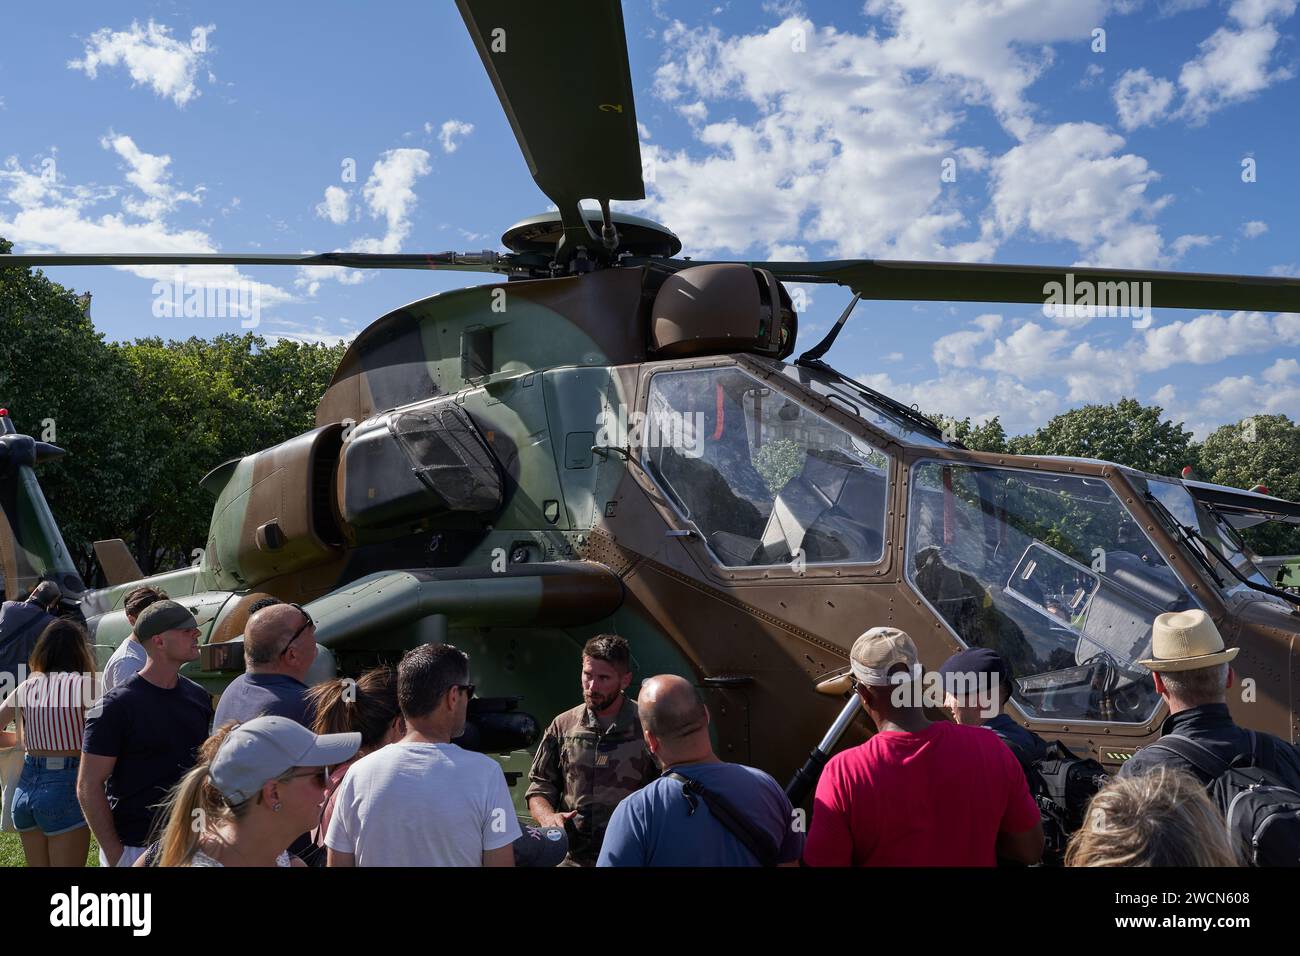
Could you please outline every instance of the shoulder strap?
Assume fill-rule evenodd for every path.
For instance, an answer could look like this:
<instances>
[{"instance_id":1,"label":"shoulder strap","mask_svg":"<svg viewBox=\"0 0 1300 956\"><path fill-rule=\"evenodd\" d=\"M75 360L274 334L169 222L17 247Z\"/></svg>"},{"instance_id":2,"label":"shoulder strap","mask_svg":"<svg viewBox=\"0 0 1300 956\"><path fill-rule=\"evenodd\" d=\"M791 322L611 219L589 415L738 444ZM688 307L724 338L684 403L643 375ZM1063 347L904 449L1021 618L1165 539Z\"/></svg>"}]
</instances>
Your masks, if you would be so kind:
<instances>
[{"instance_id":1,"label":"shoulder strap","mask_svg":"<svg viewBox=\"0 0 1300 956\"><path fill-rule=\"evenodd\" d=\"M727 800L719 794L709 790L697 781L675 771L667 771L664 776L681 784L688 797L697 796L705 802L714 818L736 837L759 861L763 867L776 866L779 848L773 846L767 835L761 833Z\"/></svg>"},{"instance_id":2,"label":"shoulder strap","mask_svg":"<svg viewBox=\"0 0 1300 956\"><path fill-rule=\"evenodd\" d=\"M1158 749L1177 754L1185 759L1210 780L1214 780L1229 769L1229 764L1221 759L1207 748L1188 737L1176 734L1169 734L1149 746L1148 749Z\"/></svg>"}]
</instances>

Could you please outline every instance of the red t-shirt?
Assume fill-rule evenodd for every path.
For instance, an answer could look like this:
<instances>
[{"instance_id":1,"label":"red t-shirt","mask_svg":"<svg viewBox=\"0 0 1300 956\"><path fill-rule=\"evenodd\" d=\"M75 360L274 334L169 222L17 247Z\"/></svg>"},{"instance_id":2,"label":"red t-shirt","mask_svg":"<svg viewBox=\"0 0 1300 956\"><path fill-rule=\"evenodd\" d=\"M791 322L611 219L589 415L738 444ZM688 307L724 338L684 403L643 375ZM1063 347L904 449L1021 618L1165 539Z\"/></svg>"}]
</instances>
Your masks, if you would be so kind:
<instances>
[{"instance_id":1,"label":"red t-shirt","mask_svg":"<svg viewBox=\"0 0 1300 956\"><path fill-rule=\"evenodd\" d=\"M998 832L1019 833L1032 829L1041 819L1020 766L1010 749L989 729L937 721L919 733L880 732L860 746L833 756L820 776L803 861L812 866L995 866Z\"/></svg>"}]
</instances>

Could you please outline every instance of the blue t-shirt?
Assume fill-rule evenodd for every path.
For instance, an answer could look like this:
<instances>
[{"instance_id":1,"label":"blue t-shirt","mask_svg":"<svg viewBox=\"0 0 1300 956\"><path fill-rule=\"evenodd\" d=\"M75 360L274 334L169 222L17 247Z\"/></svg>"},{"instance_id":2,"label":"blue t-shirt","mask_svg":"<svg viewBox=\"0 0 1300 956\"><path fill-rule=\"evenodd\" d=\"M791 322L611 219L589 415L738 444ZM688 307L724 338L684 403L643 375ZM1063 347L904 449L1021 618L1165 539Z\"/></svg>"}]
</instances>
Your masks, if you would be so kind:
<instances>
[{"instance_id":1,"label":"blue t-shirt","mask_svg":"<svg viewBox=\"0 0 1300 956\"><path fill-rule=\"evenodd\" d=\"M105 787L119 839L127 846L146 846L153 837L159 805L163 803L169 791L196 762L198 749L208 736L212 711L209 694L202 687L182 676L170 690L158 687L137 673L108 692L88 713L83 740L83 752L117 758Z\"/></svg>"},{"instance_id":2,"label":"blue t-shirt","mask_svg":"<svg viewBox=\"0 0 1300 956\"><path fill-rule=\"evenodd\" d=\"M314 723L315 713L306 699L308 686L288 675L271 673L245 673L236 678L223 692L217 707L213 726L216 730L229 721L245 722L260 716L277 716L289 718L310 729Z\"/></svg>"},{"instance_id":3,"label":"blue t-shirt","mask_svg":"<svg viewBox=\"0 0 1300 956\"><path fill-rule=\"evenodd\" d=\"M697 799L693 815L681 784L664 776L623 799L616 808L605 834L597 866L759 866L759 861L731 831L713 817L703 799ZM797 827L791 803L773 778L761 770L734 763L702 763L676 766L670 769L694 780L724 798L779 847L778 863L794 862L801 856L804 838L803 827Z\"/></svg>"}]
</instances>

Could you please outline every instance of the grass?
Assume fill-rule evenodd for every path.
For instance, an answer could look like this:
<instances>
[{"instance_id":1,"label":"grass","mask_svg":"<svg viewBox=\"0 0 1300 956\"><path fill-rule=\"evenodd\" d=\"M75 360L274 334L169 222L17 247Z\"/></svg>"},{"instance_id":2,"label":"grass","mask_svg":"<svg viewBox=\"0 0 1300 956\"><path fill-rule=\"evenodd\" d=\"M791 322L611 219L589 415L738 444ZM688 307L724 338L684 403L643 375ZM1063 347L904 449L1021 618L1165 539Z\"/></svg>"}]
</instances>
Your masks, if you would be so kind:
<instances>
[{"instance_id":1,"label":"grass","mask_svg":"<svg viewBox=\"0 0 1300 956\"><path fill-rule=\"evenodd\" d=\"M0 867L25 867L25 858L20 838L17 833L9 832L0 833ZM92 835L86 866L98 867L98 846Z\"/></svg>"}]
</instances>

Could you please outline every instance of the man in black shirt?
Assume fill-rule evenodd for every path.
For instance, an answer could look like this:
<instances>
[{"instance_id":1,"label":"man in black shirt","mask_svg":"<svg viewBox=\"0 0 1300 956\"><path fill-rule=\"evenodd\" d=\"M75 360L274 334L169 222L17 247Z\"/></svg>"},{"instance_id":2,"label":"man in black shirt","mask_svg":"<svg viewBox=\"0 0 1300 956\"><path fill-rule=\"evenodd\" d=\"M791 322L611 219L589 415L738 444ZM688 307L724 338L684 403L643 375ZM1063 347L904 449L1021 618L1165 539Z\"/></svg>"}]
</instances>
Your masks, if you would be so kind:
<instances>
[{"instance_id":1,"label":"man in black shirt","mask_svg":"<svg viewBox=\"0 0 1300 956\"><path fill-rule=\"evenodd\" d=\"M134 633L149 655L143 670L109 691L87 715L77 792L82 809L100 846L100 863L105 866L129 866L153 840L156 807L196 760L198 749L209 734L212 716L211 698L202 687L178 674L184 664L198 657L199 628L192 614L176 601L163 600L146 607L137 620Z\"/></svg>"},{"instance_id":2,"label":"man in black shirt","mask_svg":"<svg viewBox=\"0 0 1300 956\"><path fill-rule=\"evenodd\" d=\"M1251 732L1235 723L1226 704L1226 690L1233 685L1235 675L1229 664L1236 656L1239 648L1224 649L1223 639L1213 621L1200 609L1158 615L1153 626L1153 658L1139 662L1152 671L1156 689L1168 703L1170 713L1160 728L1162 737L1174 735L1190 738L1228 764L1239 755L1252 753ZM1263 768L1275 771L1292 789L1300 789L1300 755L1292 745L1268 734L1254 733ZM1123 765L1119 776L1130 777L1165 765L1188 773L1208 785L1212 782L1206 774L1181 755L1165 747L1152 745L1140 750Z\"/></svg>"}]
</instances>

